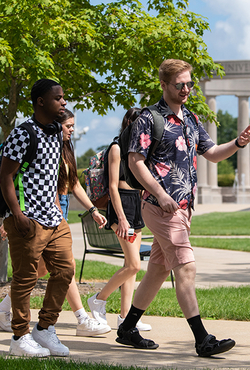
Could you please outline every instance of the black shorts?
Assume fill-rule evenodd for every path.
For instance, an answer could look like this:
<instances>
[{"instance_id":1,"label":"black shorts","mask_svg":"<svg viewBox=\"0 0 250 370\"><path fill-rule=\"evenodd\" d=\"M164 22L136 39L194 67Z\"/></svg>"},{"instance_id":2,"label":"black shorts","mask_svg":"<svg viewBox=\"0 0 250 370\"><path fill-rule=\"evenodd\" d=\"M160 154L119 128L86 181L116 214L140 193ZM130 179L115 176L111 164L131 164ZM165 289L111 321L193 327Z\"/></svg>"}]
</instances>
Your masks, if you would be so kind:
<instances>
[{"instance_id":1,"label":"black shorts","mask_svg":"<svg viewBox=\"0 0 250 370\"><path fill-rule=\"evenodd\" d=\"M128 222L129 222L131 228L140 229L144 227L145 225L141 215L141 202L140 195L138 190L134 190L118 189L120 196L122 204L123 209ZM115 222L118 226L118 219L112 204L111 200L109 200L107 209L106 213L107 223L105 226L106 229L111 229L111 227Z\"/></svg>"}]
</instances>

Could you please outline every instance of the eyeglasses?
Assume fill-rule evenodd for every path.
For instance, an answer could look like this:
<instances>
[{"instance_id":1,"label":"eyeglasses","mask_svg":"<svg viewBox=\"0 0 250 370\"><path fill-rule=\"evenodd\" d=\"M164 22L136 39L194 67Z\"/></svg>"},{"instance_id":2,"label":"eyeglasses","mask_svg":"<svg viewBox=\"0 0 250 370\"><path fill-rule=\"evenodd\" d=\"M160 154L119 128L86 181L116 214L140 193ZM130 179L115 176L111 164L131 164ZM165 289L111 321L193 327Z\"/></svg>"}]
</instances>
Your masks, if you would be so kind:
<instances>
[{"instance_id":1,"label":"eyeglasses","mask_svg":"<svg viewBox=\"0 0 250 370\"><path fill-rule=\"evenodd\" d=\"M190 81L186 83L181 83L173 84L169 82L169 84L173 85L177 90L182 90L184 87L186 85L188 89L192 89L194 85L194 81Z\"/></svg>"}]
</instances>

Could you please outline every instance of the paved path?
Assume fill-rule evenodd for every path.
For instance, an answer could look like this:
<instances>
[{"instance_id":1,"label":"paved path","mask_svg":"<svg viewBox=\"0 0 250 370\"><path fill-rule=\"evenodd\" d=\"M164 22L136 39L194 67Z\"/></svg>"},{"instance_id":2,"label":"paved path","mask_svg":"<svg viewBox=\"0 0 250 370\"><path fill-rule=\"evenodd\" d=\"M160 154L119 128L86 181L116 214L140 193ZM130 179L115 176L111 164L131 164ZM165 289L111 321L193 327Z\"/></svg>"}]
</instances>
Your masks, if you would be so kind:
<instances>
[{"instance_id":1,"label":"paved path","mask_svg":"<svg viewBox=\"0 0 250 370\"><path fill-rule=\"evenodd\" d=\"M75 337L76 321L73 313L64 311L60 315L56 328L61 341L69 347L71 359L101 363L120 364L127 366L144 367L151 369L166 367L178 369L250 369L250 322L238 322L219 320L204 320L205 328L219 339L231 337L236 341L236 345L230 352L211 358L201 358L197 357L194 347L193 337L185 319L179 318L144 316L143 321L152 324L152 331L142 333L145 337L153 340L160 345L158 349L153 351L145 350L137 350L133 348L122 346L115 342L117 315L108 314L107 319L113 331L103 336L93 338ZM250 264L250 253L207 249L203 248L194 248L197 266L197 286L205 287L225 285L229 286L248 285L250 280L249 268ZM224 204L226 205L196 205L195 215L219 210L227 212L249 209L250 205ZM81 223L71 225L73 237L73 247L75 258L82 259L83 245ZM9 348L11 333L0 332L0 354L7 354ZM123 260L117 258L88 254L86 258L95 260L99 259L122 266ZM31 328L37 320L37 310L31 310L32 317ZM148 262L142 262L142 268L146 269Z\"/></svg>"}]
</instances>

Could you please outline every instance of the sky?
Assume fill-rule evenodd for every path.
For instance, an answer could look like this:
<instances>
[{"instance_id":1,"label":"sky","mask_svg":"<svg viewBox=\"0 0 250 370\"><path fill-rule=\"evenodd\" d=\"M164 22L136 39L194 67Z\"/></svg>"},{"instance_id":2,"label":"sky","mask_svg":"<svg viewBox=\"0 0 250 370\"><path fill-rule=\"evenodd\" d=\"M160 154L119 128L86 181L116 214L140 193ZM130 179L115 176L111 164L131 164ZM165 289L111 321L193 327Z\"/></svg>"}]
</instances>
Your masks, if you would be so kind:
<instances>
[{"instance_id":1,"label":"sky","mask_svg":"<svg viewBox=\"0 0 250 370\"><path fill-rule=\"evenodd\" d=\"M189 0L189 10L206 18L207 22L209 23L210 31L206 31L204 35L204 41L207 46L209 55L216 61L229 60L250 60L250 11L249 0ZM87 150L91 148L95 151L100 146L109 144L118 133L122 119L126 111L121 107L116 106L114 111L109 111L106 116L100 116L90 111L76 111L75 134L75 139L80 139L75 142L75 152L78 157L84 154ZM234 117L238 117L238 99L234 96L221 96L216 98L217 110L221 109L224 113L226 111ZM88 127L86 134L80 136L78 133L81 131ZM105 1L91 0L92 5ZM142 4L146 4L146 0L140 0ZM73 108L69 103L68 105L69 110Z\"/></svg>"}]
</instances>

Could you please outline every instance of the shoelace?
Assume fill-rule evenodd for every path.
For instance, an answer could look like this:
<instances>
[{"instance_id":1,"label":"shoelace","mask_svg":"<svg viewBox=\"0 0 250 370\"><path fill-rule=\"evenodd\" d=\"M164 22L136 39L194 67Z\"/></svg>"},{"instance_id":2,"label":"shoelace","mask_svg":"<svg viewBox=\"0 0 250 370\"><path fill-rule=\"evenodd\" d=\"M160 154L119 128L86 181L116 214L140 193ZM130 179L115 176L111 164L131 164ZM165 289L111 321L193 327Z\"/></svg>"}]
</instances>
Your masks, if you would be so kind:
<instances>
[{"instance_id":1,"label":"shoelace","mask_svg":"<svg viewBox=\"0 0 250 370\"><path fill-rule=\"evenodd\" d=\"M11 312L5 312L5 317L6 321L11 321L12 316Z\"/></svg>"},{"instance_id":2,"label":"shoelace","mask_svg":"<svg viewBox=\"0 0 250 370\"><path fill-rule=\"evenodd\" d=\"M87 318L87 326L91 328L92 330L95 326L100 325L98 321L94 319L89 318L88 320Z\"/></svg>"},{"instance_id":3,"label":"shoelace","mask_svg":"<svg viewBox=\"0 0 250 370\"><path fill-rule=\"evenodd\" d=\"M28 334L28 335L21 337L21 339L30 345L35 348L39 348L41 347L39 343L36 342L33 338L31 334Z\"/></svg>"},{"instance_id":4,"label":"shoelace","mask_svg":"<svg viewBox=\"0 0 250 370\"><path fill-rule=\"evenodd\" d=\"M54 343L59 344L60 342L59 338L57 337L55 329L50 327L48 330L49 335L50 333L50 338Z\"/></svg>"},{"instance_id":5,"label":"shoelace","mask_svg":"<svg viewBox=\"0 0 250 370\"><path fill-rule=\"evenodd\" d=\"M102 302L104 303L101 303L100 308L100 314L104 316L106 315L106 310L105 305L106 307L106 302Z\"/></svg>"}]
</instances>

